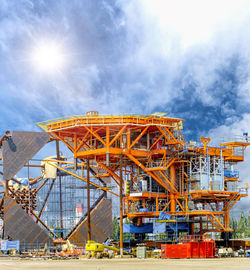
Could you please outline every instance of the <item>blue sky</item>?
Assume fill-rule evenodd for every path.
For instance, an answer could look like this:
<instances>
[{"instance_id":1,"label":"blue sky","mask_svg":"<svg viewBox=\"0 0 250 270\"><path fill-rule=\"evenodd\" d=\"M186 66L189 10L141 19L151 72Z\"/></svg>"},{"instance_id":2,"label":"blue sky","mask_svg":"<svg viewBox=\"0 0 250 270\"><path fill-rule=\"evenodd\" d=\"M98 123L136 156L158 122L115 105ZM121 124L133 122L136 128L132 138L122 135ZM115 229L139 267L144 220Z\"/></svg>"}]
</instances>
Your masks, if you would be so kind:
<instances>
[{"instance_id":1,"label":"blue sky","mask_svg":"<svg viewBox=\"0 0 250 270\"><path fill-rule=\"evenodd\" d=\"M6 129L15 130L37 130L35 123L41 121L62 116L85 113L90 110L96 110L102 113L151 113L155 111L163 111L173 116L185 119L185 134L188 139L198 139L201 135L219 137L231 134L241 134L245 131L249 132L250 106L250 1L240 0L236 1L160 0L80 0L33 0L0 0L0 92L1 96L0 115L0 130L2 134ZM65 67L56 74L45 74L38 71L30 60L29 55L41 40L55 40L63 49L67 59ZM243 177L248 175L250 166L242 165ZM247 151L248 164L250 160L250 155Z\"/></svg>"},{"instance_id":2,"label":"blue sky","mask_svg":"<svg viewBox=\"0 0 250 270\"><path fill-rule=\"evenodd\" d=\"M185 127L189 138L196 138L212 129L225 124L228 126L243 119L243 115L249 113L249 65L250 51L249 47L250 5L249 1L219 1L187 1L160 1L139 0L127 1L94 1L90 0L74 1L58 1L0 0L0 88L2 100L0 110L1 117L0 124L1 131L8 129L17 129L28 130L35 129L34 123L40 121L67 115L84 113L89 110L97 110L103 113L150 113L156 111L165 111L170 115L186 119ZM40 40L53 40L63 46L67 59L66 67L57 74L42 74L37 71L28 56Z\"/></svg>"}]
</instances>

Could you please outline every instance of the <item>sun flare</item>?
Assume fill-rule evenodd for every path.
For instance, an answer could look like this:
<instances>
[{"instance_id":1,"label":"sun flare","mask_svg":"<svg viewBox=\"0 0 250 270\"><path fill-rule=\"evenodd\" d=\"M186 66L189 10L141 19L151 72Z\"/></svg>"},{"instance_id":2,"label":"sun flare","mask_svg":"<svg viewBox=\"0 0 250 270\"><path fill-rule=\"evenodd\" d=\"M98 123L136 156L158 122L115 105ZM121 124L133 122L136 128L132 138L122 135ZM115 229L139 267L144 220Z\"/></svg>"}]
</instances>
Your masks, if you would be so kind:
<instances>
[{"instance_id":1,"label":"sun flare","mask_svg":"<svg viewBox=\"0 0 250 270\"><path fill-rule=\"evenodd\" d=\"M65 66L66 58L62 48L60 44L52 41L43 41L35 46L31 54L31 60L35 68L39 71L45 73L51 73L58 72Z\"/></svg>"}]
</instances>

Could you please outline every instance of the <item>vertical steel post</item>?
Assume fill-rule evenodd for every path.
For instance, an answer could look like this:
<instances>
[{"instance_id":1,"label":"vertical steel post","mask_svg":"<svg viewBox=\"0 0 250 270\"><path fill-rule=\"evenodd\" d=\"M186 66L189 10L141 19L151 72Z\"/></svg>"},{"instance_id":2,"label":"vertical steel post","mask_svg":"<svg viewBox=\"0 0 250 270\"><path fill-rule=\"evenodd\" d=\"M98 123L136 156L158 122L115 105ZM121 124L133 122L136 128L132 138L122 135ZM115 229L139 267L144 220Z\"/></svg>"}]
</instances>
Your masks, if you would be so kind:
<instances>
[{"instance_id":1,"label":"vertical steel post","mask_svg":"<svg viewBox=\"0 0 250 270\"><path fill-rule=\"evenodd\" d=\"M200 216L200 221L199 219L200 225L200 235L204 234L203 233L203 223L202 216Z\"/></svg>"},{"instance_id":2,"label":"vertical steel post","mask_svg":"<svg viewBox=\"0 0 250 270\"><path fill-rule=\"evenodd\" d=\"M211 190L210 185L210 158L208 148L206 149L207 153L207 181L208 189L206 190Z\"/></svg>"},{"instance_id":3,"label":"vertical steel post","mask_svg":"<svg viewBox=\"0 0 250 270\"><path fill-rule=\"evenodd\" d=\"M3 219L2 234L2 240L4 240L5 236L5 214L3 214L3 218L1 219ZM0 206L1 207L2 206L3 211L4 209L4 204L5 194L4 196L1 203L3 204ZM7 180L6 183L7 185Z\"/></svg>"},{"instance_id":4,"label":"vertical steel post","mask_svg":"<svg viewBox=\"0 0 250 270\"><path fill-rule=\"evenodd\" d=\"M170 167L170 176L171 182L173 186L176 186L176 173L175 166L173 163ZM170 194L170 202L171 200L170 206L170 210L172 214L175 214L176 210L176 203L175 196L172 191Z\"/></svg>"},{"instance_id":5,"label":"vertical steel post","mask_svg":"<svg viewBox=\"0 0 250 270\"><path fill-rule=\"evenodd\" d=\"M29 160L27 166L28 164L28 184L29 198L29 206L28 210L30 217L31 215L31 203L30 198L31 200L30 196L31 198L30 193L30 182L29 184L30 180L30 169L29 165L30 163Z\"/></svg>"},{"instance_id":6,"label":"vertical steel post","mask_svg":"<svg viewBox=\"0 0 250 270\"><path fill-rule=\"evenodd\" d=\"M5 192L3 200L7 197L9 192L8 193L9 185L9 180L6 180L5 187ZM4 214L3 220L2 235L2 239L5 239L5 227L6 225L5 216ZM4 200L3 202L3 210L4 208Z\"/></svg>"},{"instance_id":7,"label":"vertical steel post","mask_svg":"<svg viewBox=\"0 0 250 270\"><path fill-rule=\"evenodd\" d=\"M123 254L123 192L122 188L123 184L123 175L122 171L123 167L123 158L121 153L120 160L120 255L122 258Z\"/></svg>"},{"instance_id":8,"label":"vertical steel post","mask_svg":"<svg viewBox=\"0 0 250 270\"><path fill-rule=\"evenodd\" d=\"M221 185L220 190L223 191L224 191L224 166L223 155L223 151L221 146L221 165L220 163L221 167Z\"/></svg>"},{"instance_id":9,"label":"vertical steel post","mask_svg":"<svg viewBox=\"0 0 250 270\"><path fill-rule=\"evenodd\" d=\"M2 231L2 235L1 239L4 240L5 234L5 217L3 217L3 222Z\"/></svg>"},{"instance_id":10,"label":"vertical steel post","mask_svg":"<svg viewBox=\"0 0 250 270\"><path fill-rule=\"evenodd\" d=\"M87 217L88 233L88 241L92 240L91 239L91 227L90 223L91 225L90 214L90 184L89 167L89 158L87 158Z\"/></svg>"},{"instance_id":11,"label":"vertical steel post","mask_svg":"<svg viewBox=\"0 0 250 270\"><path fill-rule=\"evenodd\" d=\"M61 234L60 232L61 238L63 238L63 218L62 201L62 190L61 179L61 175L59 175L59 192L60 208L60 224ZM60 153L59 142L60 141L56 140L56 146L57 160L60 160Z\"/></svg>"}]
</instances>

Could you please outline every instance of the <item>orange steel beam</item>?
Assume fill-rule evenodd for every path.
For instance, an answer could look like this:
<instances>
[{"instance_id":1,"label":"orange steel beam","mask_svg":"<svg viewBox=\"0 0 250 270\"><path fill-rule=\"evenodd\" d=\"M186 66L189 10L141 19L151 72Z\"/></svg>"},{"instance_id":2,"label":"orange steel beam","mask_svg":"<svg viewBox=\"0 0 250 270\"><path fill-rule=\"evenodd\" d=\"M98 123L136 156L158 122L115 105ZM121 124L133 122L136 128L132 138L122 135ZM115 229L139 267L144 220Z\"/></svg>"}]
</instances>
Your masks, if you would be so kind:
<instances>
[{"instance_id":1,"label":"orange steel beam","mask_svg":"<svg viewBox=\"0 0 250 270\"><path fill-rule=\"evenodd\" d=\"M77 145L77 135L78 134L74 133L74 151L76 149Z\"/></svg>"},{"instance_id":2,"label":"orange steel beam","mask_svg":"<svg viewBox=\"0 0 250 270\"><path fill-rule=\"evenodd\" d=\"M159 165L159 167L163 167L163 165L166 165L166 153L164 153L164 154Z\"/></svg>"},{"instance_id":3,"label":"orange steel beam","mask_svg":"<svg viewBox=\"0 0 250 270\"><path fill-rule=\"evenodd\" d=\"M87 132L83 138L82 139L78 146L76 147L74 153L75 151L75 153L79 151L82 146L85 145L88 147L90 147L86 145L88 144L85 144L85 141L87 137L90 133L91 132Z\"/></svg>"},{"instance_id":4,"label":"orange steel beam","mask_svg":"<svg viewBox=\"0 0 250 270\"><path fill-rule=\"evenodd\" d=\"M83 127L89 132L96 138L105 146L106 146L106 142L99 136L99 134L94 131L93 131L86 126Z\"/></svg>"},{"instance_id":5,"label":"orange steel beam","mask_svg":"<svg viewBox=\"0 0 250 270\"><path fill-rule=\"evenodd\" d=\"M147 127L143 129L143 131L139 134L141 135L137 135L139 136L131 143L133 144L129 144L131 145L127 148L130 149L138 142L148 129L149 127L148 125Z\"/></svg>"},{"instance_id":6,"label":"orange steel beam","mask_svg":"<svg viewBox=\"0 0 250 270\"><path fill-rule=\"evenodd\" d=\"M211 211L191 211L184 214L183 212L175 212L174 215L181 216L191 215L194 216L202 216L211 215L213 212ZM128 214L129 219L130 218L139 217L143 217L145 213L145 217L152 217L159 216L160 212L135 212L137 213L132 213ZM224 215L224 212L214 212L215 213L213 214L220 215ZM166 212L166 214L168 214L172 215L174 213L170 212Z\"/></svg>"},{"instance_id":7,"label":"orange steel beam","mask_svg":"<svg viewBox=\"0 0 250 270\"><path fill-rule=\"evenodd\" d=\"M110 126L106 126L106 145L109 146L110 140Z\"/></svg>"},{"instance_id":8,"label":"orange steel beam","mask_svg":"<svg viewBox=\"0 0 250 270\"><path fill-rule=\"evenodd\" d=\"M224 226L227 228L229 228L229 211L225 211L224 218Z\"/></svg>"},{"instance_id":9,"label":"orange steel beam","mask_svg":"<svg viewBox=\"0 0 250 270\"><path fill-rule=\"evenodd\" d=\"M213 219L208 216L210 215L207 215L207 217L211 222L214 226L215 227L216 227L218 231L222 231L222 229L212 220Z\"/></svg>"},{"instance_id":10,"label":"orange steel beam","mask_svg":"<svg viewBox=\"0 0 250 270\"><path fill-rule=\"evenodd\" d=\"M69 149L73 152L74 152L74 150L71 145L66 142L64 138L60 137L59 135L54 132L49 133L53 136L51 137L56 137L54 138L58 139L68 146Z\"/></svg>"},{"instance_id":11,"label":"orange steel beam","mask_svg":"<svg viewBox=\"0 0 250 270\"><path fill-rule=\"evenodd\" d=\"M163 211L164 212L170 204L172 202L169 200L165 207L160 211Z\"/></svg>"},{"instance_id":12,"label":"orange steel beam","mask_svg":"<svg viewBox=\"0 0 250 270\"><path fill-rule=\"evenodd\" d=\"M178 126L178 133L182 141L184 141L183 135Z\"/></svg>"},{"instance_id":13,"label":"orange steel beam","mask_svg":"<svg viewBox=\"0 0 250 270\"><path fill-rule=\"evenodd\" d=\"M230 211L233 206L234 206L237 201L240 201L238 200L242 197L241 196L240 194L236 199L231 205L230 208L229 206L227 210Z\"/></svg>"},{"instance_id":14,"label":"orange steel beam","mask_svg":"<svg viewBox=\"0 0 250 270\"><path fill-rule=\"evenodd\" d=\"M163 127L163 130L166 130L167 132L170 136L171 138L172 136L173 142L174 140L177 144L178 142L178 140L174 137L172 132L170 132L169 128L165 127Z\"/></svg>"},{"instance_id":15,"label":"orange steel beam","mask_svg":"<svg viewBox=\"0 0 250 270\"><path fill-rule=\"evenodd\" d=\"M125 153L128 157L131 160L135 163L146 172L146 168L145 167L143 164L138 161L135 157L130 154L126 152ZM169 189L161 179L159 178L154 174L150 172L147 172L150 176L151 176L161 185L166 189L169 190Z\"/></svg>"},{"instance_id":16,"label":"orange steel beam","mask_svg":"<svg viewBox=\"0 0 250 270\"><path fill-rule=\"evenodd\" d=\"M158 149L150 151L149 152L148 150L149 154L154 155L158 154L159 155L171 155L172 153L172 152L163 148L162 149Z\"/></svg>"},{"instance_id":17,"label":"orange steel beam","mask_svg":"<svg viewBox=\"0 0 250 270\"><path fill-rule=\"evenodd\" d=\"M150 146L149 150L152 150L155 145L160 141L163 136L163 134L161 134L155 142Z\"/></svg>"},{"instance_id":18,"label":"orange steel beam","mask_svg":"<svg viewBox=\"0 0 250 270\"><path fill-rule=\"evenodd\" d=\"M128 128L127 133L127 147L130 147L131 141L131 128Z\"/></svg>"},{"instance_id":19,"label":"orange steel beam","mask_svg":"<svg viewBox=\"0 0 250 270\"><path fill-rule=\"evenodd\" d=\"M177 189L175 187L167 177L160 171L159 172L162 176L172 188L175 193L178 193Z\"/></svg>"},{"instance_id":20,"label":"orange steel beam","mask_svg":"<svg viewBox=\"0 0 250 270\"><path fill-rule=\"evenodd\" d=\"M160 133L161 132L168 142L173 142L177 144L178 143L179 143L175 137L173 136L172 132L170 132L168 128L164 127L166 128L163 127L163 129L159 126L156 127L159 129ZM166 130L167 132L172 139L172 140L169 138L165 132Z\"/></svg>"},{"instance_id":21,"label":"orange steel beam","mask_svg":"<svg viewBox=\"0 0 250 270\"><path fill-rule=\"evenodd\" d=\"M159 171L168 170L169 167L176 161L177 157L174 158L174 159L170 161L171 162L166 165L168 166L161 167L159 170L159 167L155 167L146 169L146 171Z\"/></svg>"},{"instance_id":22,"label":"orange steel beam","mask_svg":"<svg viewBox=\"0 0 250 270\"><path fill-rule=\"evenodd\" d=\"M111 175L108 173L104 174L96 174L89 177L91 178L103 178L108 177ZM74 166L66 166L62 168L66 169L65 170L74 168ZM91 165L90 168L92 167Z\"/></svg>"},{"instance_id":23,"label":"orange steel beam","mask_svg":"<svg viewBox=\"0 0 250 270\"><path fill-rule=\"evenodd\" d=\"M85 182L87 182L87 179L79 176L76 174L68 171L61 167L49 162L47 162L48 164L52 166L69 174ZM92 182L90 182L90 184L98 188L104 190L102 191L106 191L118 197L120 196L115 193L111 191L107 188L100 186Z\"/></svg>"},{"instance_id":24,"label":"orange steel beam","mask_svg":"<svg viewBox=\"0 0 250 270\"><path fill-rule=\"evenodd\" d=\"M198 188L195 184L196 183L191 182L191 184L196 190L200 190Z\"/></svg>"},{"instance_id":25,"label":"orange steel beam","mask_svg":"<svg viewBox=\"0 0 250 270\"><path fill-rule=\"evenodd\" d=\"M108 145L109 147L112 146L113 143L120 137L127 127L126 125L124 126L123 126L111 141Z\"/></svg>"},{"instance_id":26,"label":"orange steel beam","mask_svg":"<svg viewBox=\"0 0 250 270\"><path fill-rule=\"evenodd\" d=\"M47 158L49 159L45 159L44 161L49 162L56 162L60 164L67 164L71 166L66 166L63 168L67 169L74 168L74 162L72 162L64 160L51 159ZM87 167L86 162L82 162L77 164L79 165L77 166L82 167ZM96 168L99 166L95 165L90 165L91 168Z\"/></svg>"},{"instance_id":27,"label":"orange steel beam","mask_svg":"<svg viewBox=\"0 0 250 270\"><path fill-rule=\"evenodd\" d=\"M122 153L126 153L129 152L134 156L143 157L147 158L149 152L144 150L136 150L132 149L128 151L128 150L120 148L98 148L100 149L96 149L87 151L81 151L77 153L76 152L76 157L82 158L87 156L104 155L102 156L106 155L106 152L110 152L109 153L114 155L118 155Z\"/></svg>"},{"instance_id":28,"label":"orange steel beam","mask_svg":"<svg viewBox=\"0 0 250 270\"><path fill-rule=\"evenodd\" d=\"M121 181L120 177L116 174L109 168L104 164L98 161L96 161L99 166L100 166L108 172L113 178L117 185L118 183L118 186L120 181Z\"/></svg>"},{"instance_id":29,"label":"orange steel beam","mask_svg":"<svg viewBox=\"0 0 250 270\"><path fill-rule=\"evenodd\" d=\"M228 202L226 202L223 208L223 211L227 211L227 209L231 202L235 200L238 195L237 196L236 194L232 196Z\"/></svg>"},{"instance_id":30,"label":"orange steel beam","mask_svg":"<svg viewBox=\"0 0 250 270\"><path fill-rule=\"evenodd\" d=\"M216 221L222 228L225 232L226 229L222 224L216 217L213 212L212 214L211 212L211 216L213 216L213 217Z\"/></svg>"},{"instance_id":31,"label":"orange steel beam","mask_svg":"<svg viewBox=\"0 0 250 270\"><path fill-rule=\"evenodd\" d=\"M197 191L190 191L190 194L209 195L214 194L214 195L218 194L222 195L226 195L230 196L234 194L238 194L238 192L224 191L216 191L204 190L201 190Z\"/></svg>"},{"instance_id":32,"label":"orange steel beam","mask_svg":"<svg viewBox=\"0 0 250 270\"><path fill-rule=\"evenodd\" d=\"M165 132L158 126L157 127L159 131L160 131L167 141L171 141L170 138L168 138ZM175 141L175 140L174 139L174 141Z\"/></svg>"},{"instance_id":33,"label":"orange steel beam","mask_svg":"<svg viewBox=\"0 0 250 270\"><path fill-rule=\"evenodd\" d=\"M134 193L136 194L130 193L127 198L133 200L133 199L148 198L158 198L156 197L161 198L168 198L168 195L166 193L150 192L142 192L138 193Z\"/></svg>"},{"instance_id":34,"label":"orange steel beam","mask_svg":"<svg viewBox=\"0 0 250 270\"><path fill-rule=\"evenodd\" d=\"M180 203L178 199L176 199L176 201L184 213L185 212L186 212Z\"/></svg>"}]
</instances>

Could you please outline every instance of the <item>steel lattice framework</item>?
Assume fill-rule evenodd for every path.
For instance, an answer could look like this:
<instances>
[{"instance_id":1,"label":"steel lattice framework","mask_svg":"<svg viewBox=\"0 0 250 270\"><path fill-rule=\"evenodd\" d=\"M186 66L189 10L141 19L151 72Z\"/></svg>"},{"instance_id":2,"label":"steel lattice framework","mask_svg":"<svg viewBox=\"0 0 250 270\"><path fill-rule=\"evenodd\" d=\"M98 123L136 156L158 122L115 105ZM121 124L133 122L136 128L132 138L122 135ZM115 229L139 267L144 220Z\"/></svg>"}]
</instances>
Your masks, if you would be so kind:
<instances>
[{"instance_id":1,"label":"steel lattice framework","mask_svg":"<svg viewBox=\"0 0 250 270\"><path fill-rule=\"evenodd\" d=\"M102 179L110 176L119 187L122 183L123 191L122 199L123 205L123 215L134 221L140 226L144 217L151 218L158 217L161 212L176 216L181 216L200 223L199 232L203 233L207 231L231 231L229 224L229 211L241 197L247 196L247 189L241 189L237 188L238 175L233 174L231 165L244 160L244 151L249 144L247 137L240 137L229 142L225 142L216 147L208 146L210 139L201 137L202 144L196 145L185 142L182 134L183 120L181 119L167 117L161 113L157 113L150 115L100 115L96 112L90 112L83 116L73 116L42 122L37 124L53 138L62 141L74 154L75 161L74 166L86 166L85 160L91 160L90 165L95 171L95 177ZM107 187L91 183L99 188L119 197L120 196ZM58 161L58 165L52 164L60 170L70 173L63 165L63 161ZM84 177L76 176L86 181ZM226 170L231 173L224 174ZM191 233L194 228L192 224Z\"/></svg>"},{"instance_id":2,"label":"steel lattice framework","mask_svg":"<svg viewBox=\"0 0 250 270\"><path fill-rule=\"evenodd\" d=\"M122 115L100 115L96 112L89 112L85 115L64 117L36 124L46 132L6 132L0 140L1 162L3 169L0 173L3 179L0 178L0 216L3 221L3 237L9 234L24 241L28 239L34 244L38 240L43 243L59 237L71 240L78 244L91 238L103 242L112 232L112 214L110 197L120 198L120 221L122 237L122 217L127 217L138 227L142 226L146 218L157 219L162 212L175 218L167 222L182 220L189 226L189 234L210 232L214 231L227 233L233 230L229 227L229 213L233 206L243 197L247 196L247 188L238 188L239 174L234 167L236 163L244 161L244 151L249 144L247 134L222 143L216 147L209 145L211 139L201 137L201 142L186 142L182 134L183 120L169 117L162 113L147 115L126 114ZM40 164L34 164L32 158L45 144L56 141L56 155L42 160ZM24 167L28 168L27 186L23 186L15 176ZM60 154L59 144L60 140L73 154L73 159L69 160ZM42 169L42 175L35 178L30 177L29 170L34 167ZM78 211L83 205L87 205L87 213L79 215L70 211ZM47 168L54 169L55 176L48 173ZM56 221L58 232L51 224ZM79 203L81 207L76 209L78 197ZM53 221L48 215L53 212ZM18 221L13 213L21 217ZM73 185L74 181L78 181L78 185ZM45 240L44 231L48 234ZM122 238L119 242L122 248Z\"/></svg>"}]
</instances>

